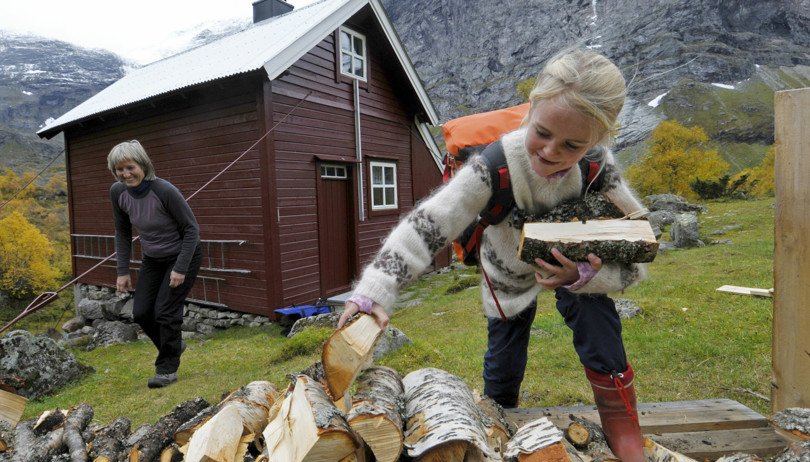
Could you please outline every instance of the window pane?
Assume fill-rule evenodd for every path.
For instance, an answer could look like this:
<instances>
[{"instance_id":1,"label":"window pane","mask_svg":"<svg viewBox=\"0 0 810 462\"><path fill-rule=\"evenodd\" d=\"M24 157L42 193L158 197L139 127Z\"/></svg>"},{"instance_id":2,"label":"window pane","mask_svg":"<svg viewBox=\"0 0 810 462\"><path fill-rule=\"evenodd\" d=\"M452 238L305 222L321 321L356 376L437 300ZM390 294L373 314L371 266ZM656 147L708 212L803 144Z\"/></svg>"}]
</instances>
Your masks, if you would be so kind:
<instances>
[{"instance_id":1,"label":"window pane","mask_svg":"<svg viewBox=\"0 0 810 462\"><path fill-rule=\"evenodd\" d=\"M385 169L385 180L384 184L389 185L395 184L394 183L394 169L389 167Z\"/></svg>"},{"instance_id":2,"label":"window pane","mask_svg":"<svg viewBox=\"0 0 810 462\"><path fill-rule=\"evenodd\" d=\"M352 70L351 68L352 64L352 58L350 55L341 53L341 66L342 72L351 74Z\"/></svg>"},{"instance_id":3,"label":"window pane","mask_svg":"<svg viewBox=\"0 0 810 462\"><path fill-rule=\"evenodd\" d=\"M363 44L363 40L359 37L353 37L354 41L353 39L354 47L353 52L358 55L364 55Z\"/></svg>"},{"instance_id":4,"label":"window pane","mask_svg":"<svg viewBox=\"0 0 810 462\"><path fill-rule=\"evenodd\" d=\"M379 167L374 166L376 167L372 167L372 184L375 185L379 185L383 184L383 179L382 174L383 168Z\"/></svg>"},{"instance_id":5,"label":"window pane","mask_svg":"<svg viewBox=\"0 0 810 462\"><path fill-rule=\"evenodd\" d=\"M352 73L357 76L360 77L364 77L363 66L363 62L360 58L355 58L354 61L354 68Z\"/></svg>"},{"instance_id":6,"label":"window pane","mask_svg":"<svg viewBox=\"0 0 810 462\"><path fill-rule=\"evenodd\" d=\"M326 175L326 171L325 167L322 166L321 169L321 175L324 176Z\"/></svg>"},{"instance_id":7,"label":"window pane","mask_svg":"<svg viewBox=\"0 0 810 462\"><path fill-rule=\"evenodd\" d=\"M372 192L373 196L373 205L377 206L382 205L384 205L383 200L383 190L380 188L373 188Z\"/></svg>"},{"instance_id":8,"label":"window pane","mask_svg":"<svg viewBox=\"0 0 810 462\"><path fill-rule=\"evenodd\" d=\"M340 44L341 50L347 51L351 51L351 41L352 43L351 36L346 32L341 30L340 35Z\"/></svg>"},{"instance_id":9,"label":"window pane","mask_svg":"<svg viewBox=\"0 0 810 462\"><path fill-rule=\"evenodd\" d=\"M385 204L388 205L394 205L395 203L395 192L394 188L385 188Z\"/></svg>"}]
</instances>

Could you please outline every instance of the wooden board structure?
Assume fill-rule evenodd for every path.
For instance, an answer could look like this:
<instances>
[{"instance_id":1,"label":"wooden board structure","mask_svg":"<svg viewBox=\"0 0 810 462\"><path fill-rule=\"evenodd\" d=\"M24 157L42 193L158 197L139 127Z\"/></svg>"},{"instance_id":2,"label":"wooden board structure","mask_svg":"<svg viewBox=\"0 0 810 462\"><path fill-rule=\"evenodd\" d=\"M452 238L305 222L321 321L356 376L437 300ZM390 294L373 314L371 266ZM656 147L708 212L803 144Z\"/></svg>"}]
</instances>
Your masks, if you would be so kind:
<instances>
[{"instance_id":1,"label":"wooden board structure","mask_svg":"<svg viewBox=\"0 0 810 462\"><path fill-rule=\"evenodd\" d=\"M20 418L24 411L25 406L28 400L24 397L8 392L4 390L0 390L0 419L8 423L13 427L18 423Z\"/></svg>"},{"instance_id":2,"label":"wooden board structure","mask_svg":"<svg viewBox=\"0 0 810 462\"><path fill-rule=\"evenodd\" d=\"M810 147L810 88L775 92L775 148L774 283L775 292L773 316L771 413L774 414L783 409L793 407L810 408L810 358L807 353L810 349L810 318L806 314L806 302L810 296L810 274L804 269L810 256L810 240L807 235L810 228L810 216L807 212L807 204L810 197L810 183L806 180L810 174L810 156L806 155Z\"/></svg>"},{"instance_id":3,"label":"wooden board structure","mask_svg":"<svg viewBox=\"0 0 810 462\"><path fill-rule=\"evenodd\" d=\"M789 445L791 441L780 435L768 422L767 418L734 400L724 399L684 401L657 403L638 403L638 413L643 434L664 447L698 460L714 460L722 456L739 452L755 454L761 457L771 457ZM599 418L595 406L581 406L506 409L506 419L518 426L545 416L561 429L567 428L571 415L599 422Z\"/></svg>"},{"instance_id":4,"label":"wooden board structure","mask_svg":"<svg viewBox=\"0 0 810 462\"><path fill-rule=\"evenodd\" d=\"M773 298L773 289L766 289L752 288L729 285L724 285L716 289L716 291L721 292L740 295L744 295L764 297Z\"/></svg>"}]
</instances>

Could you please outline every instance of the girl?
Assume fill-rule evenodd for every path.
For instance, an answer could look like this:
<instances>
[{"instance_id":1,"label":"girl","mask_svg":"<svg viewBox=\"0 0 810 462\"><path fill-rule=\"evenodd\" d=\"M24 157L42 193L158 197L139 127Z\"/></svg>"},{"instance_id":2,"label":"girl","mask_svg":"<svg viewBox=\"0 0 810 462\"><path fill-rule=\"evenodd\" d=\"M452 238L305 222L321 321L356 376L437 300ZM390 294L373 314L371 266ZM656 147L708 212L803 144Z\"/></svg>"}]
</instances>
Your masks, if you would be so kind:
<instances>
[{"instance_id":1,"label":"girl","mask_svg":"<svg viewBox=\"0 0 810 462\"><path fill-rule=\"evenodd\" d=\"M606 58L590 50L581 49L557 55L545 65L530 96L531 107L520 128L499 139L505 154L517 210L502 222L486 228L480 242L480 265L490 280L482 279L482 299L488 322L488 350L484 358L484 393L505 407L516 407L527 361L527 349L536 308L536 295L543 289L556 291L557 307L574 334L574 345L589 380L611 450L625 462L643 461L642 439L637 417L632 367L628 364L621 336L621 324L613 302L605 293L620 291L644 278L644 265L605 263L591 253L588 262L572 262L554 249L555 264L538 259L536 268L518 259L517 250L525 216L540 216L562 202L580 197L583 180L577 163L587 154L603 166L601 192L626 213L642 210L642 206L623 182L608 147L612 128L623 105L626 92L625 81L618 68ZM476 157L447 184L409 213L387 238L380 252L364 270L339 321L339 327L358 311L373 314L382 328L386 326L399 291L425 270L434 256L475 219L492 195L488 168Z\"/></svg>"}]
</instances>

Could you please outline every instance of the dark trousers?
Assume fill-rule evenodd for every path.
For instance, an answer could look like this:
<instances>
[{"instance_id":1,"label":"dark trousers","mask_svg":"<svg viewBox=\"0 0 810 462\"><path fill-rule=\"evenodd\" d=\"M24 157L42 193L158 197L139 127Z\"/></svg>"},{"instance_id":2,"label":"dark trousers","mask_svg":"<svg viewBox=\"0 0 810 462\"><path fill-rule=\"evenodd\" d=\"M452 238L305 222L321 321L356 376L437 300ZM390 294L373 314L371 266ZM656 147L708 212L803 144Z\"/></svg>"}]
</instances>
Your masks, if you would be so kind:
<instances>
[{"instance_id":1,"label":"dark trousers","mask_svg":"<svg viewBox=\"0 0 810 462\"><path fill-rule=\"evenodd\" d=\"M626 369L627 361L621 334L621 322L612 299L603 294L573 294L562 287L555 290L557 301L556 305L566 324L573 332L573 343L580 360L585 367L595 371L607 373L614 371L622 372ZM484 358L484 393L504 407L514 407L518 404L520 387L528 360L527 353L532 323L536 313L536 300L516 317L505 321L499 318L488 318L488 349Z\"/></svg>"},{"instance_id":2,"label":"dark trousers","mask_svg":"<svg viewBox=\"0 0 810 462\"><path fill-rule=\"evenodd\" d=\"M182 329L184 300L192 288L199 270L202 258L202 247L198 245L190 264L183 283L179 287L169 288L170 274L178 256L155 258L144 255L138 275L135 291L133 313L134 320L143 330L157 348L158 355L155 361L156 374L166 374L176 372L179 366L182 344Z\"/></svg>"}]
</instances>

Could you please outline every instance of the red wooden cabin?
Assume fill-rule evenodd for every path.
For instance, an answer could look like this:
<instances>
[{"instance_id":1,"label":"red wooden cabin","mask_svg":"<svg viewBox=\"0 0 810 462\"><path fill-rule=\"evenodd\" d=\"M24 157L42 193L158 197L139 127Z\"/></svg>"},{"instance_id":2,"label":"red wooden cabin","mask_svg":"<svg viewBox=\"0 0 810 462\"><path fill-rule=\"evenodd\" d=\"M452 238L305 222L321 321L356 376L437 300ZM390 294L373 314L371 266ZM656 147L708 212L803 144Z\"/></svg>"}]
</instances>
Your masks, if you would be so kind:
<instances>
[{"instance_id":1,"label":"red wooden cabin","mask_svg":"<svg viewBox=\"0 0 810 462\"><path fill-rule=\"evenodd\" d=\"M112 215L108 191L113 179L106 165L106 155L116 143L134 138L142 142L155 165L157 175L173 183L188 198L244 153L248 153L189 201L200 224L204 250L203 270L189 298L199 303L270 316L275 308L309 303L350 290L352 281L380 246L382 239L415 202L441 183L439 154L424 124L437 125L437 114L379 0L328 0L294 10L281 0L261 0L254 3L254 23L246 30L138 69L67 113L37 133L47 139L64 132L66 154L73 271L77 276L114 252ZM114 260L83 277L80 282L112 287L115 281ZM135 243L133 275L137 276L139 245ZM436 264L447 264L450 252L444 251Z\"/></svg>"}]
</instances>

